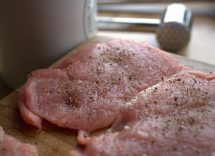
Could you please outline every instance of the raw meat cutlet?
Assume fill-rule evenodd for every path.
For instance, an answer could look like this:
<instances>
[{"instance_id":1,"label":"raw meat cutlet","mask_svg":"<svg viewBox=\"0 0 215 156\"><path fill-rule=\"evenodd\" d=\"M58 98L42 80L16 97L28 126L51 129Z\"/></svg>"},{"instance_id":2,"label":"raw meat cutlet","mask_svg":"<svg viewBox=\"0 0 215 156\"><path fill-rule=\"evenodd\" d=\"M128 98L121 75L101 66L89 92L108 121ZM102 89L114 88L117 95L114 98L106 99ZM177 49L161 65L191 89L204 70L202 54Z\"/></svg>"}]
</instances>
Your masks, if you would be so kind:
<instances>
[{"instance_id":1,"label":"raw meat cutlet","mask_svg":"<svg viewBox=\"0 0 215 156\"><path fill-rule=\"evenodd\" d=\"M1 126L0 129L0 156L38 156L37 150L35 146L26 143L22 143L14 138L6 134L5 133Z\"/></svg>"},{"instance_id":2,"label":"raw meat cutlet","mask_svg":"<svg viewBox=\"0 0 215 156\"><path fill-rule=\"evenodd\" d=\"M111 155L112 156L137 155L158 156L198 156L214 156L215 154L215 75L194 71L183 71L176 74L171 78L165 79L160 83L141 92L132 100L128 103L122 113L121 121L113 130L113 132L96 137L91 138L87 143L84 155L103 156Z\"/></svg>"},{"instance_id":3,"label":"raw meat cutlet","mask_svg":"<svg viewBox=\"0 0 215 156\"><path fill-rule=\"evenodd\" d=\"M140 91L159 82L164 77L168 77L176 73L184 68L183 66L177 64L175 60L166 53L145 43L131 40L115 40L107 43L91 44L82 49L75 55L64 61L54 69L45 69L34 71L22 88L20 92L20 111L23 118L27 123L35 126L41 129L42 119L48 120L48 121L61 127L91 131L108 126L114 121L121 107Z\"/></svg>"}]
</instances>

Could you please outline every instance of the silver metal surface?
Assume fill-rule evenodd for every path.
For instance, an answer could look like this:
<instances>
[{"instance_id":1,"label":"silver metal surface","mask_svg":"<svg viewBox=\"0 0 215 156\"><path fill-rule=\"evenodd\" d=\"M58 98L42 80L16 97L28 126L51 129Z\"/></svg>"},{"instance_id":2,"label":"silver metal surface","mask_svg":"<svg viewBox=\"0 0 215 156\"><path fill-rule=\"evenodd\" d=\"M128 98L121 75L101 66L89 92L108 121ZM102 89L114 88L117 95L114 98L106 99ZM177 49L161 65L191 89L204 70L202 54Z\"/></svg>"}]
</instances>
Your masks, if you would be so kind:
<instances>
[{"instance_id":1,"label":"silver metal surface","mask_svg":"<svg viewBox=\"0 0 215 156\"><path fill-rule=\"evenodd\" d=\"M99 4L98 7L98 11L103 12L120 12L133 13L152 14L159 14L163 13L166 8L168 7L169 3L160 2L154 3L137 3L133 2L131 3L117 3ZM192 11L192 14L196 16L200 15L209 16L215 16L215 1L199 1L193 2L187 1L183 1L183 4Z\"/></svg>"},{"instance_id":2,"label":"silver metal surface","mask_svg":"<svg viewBox=\"0 0 215 156\"><path fill-rule=\"evenodd\" d=\"M133 27L135 30L136 31L156 31L157 27L160 23L161 22L160 19L141 18L136 18L118 17L109 17L99 16L101 17L97 17L98 24L98 28L101 29L118 30L132 30Z\"/></svg>"},{"instance_id":3,"label":"silver metal surface","mask_svg":"<svg viewBox=\"0 0 215 156\"><path fill-rule=\"evenodd\" d=\"M161 23L157 31L157 40L162 49L164 49L168 51L178 51L185 47L188 43L190 39L192 16L191 12L183 5L181 4L171 4L173 5L169 5L165 11L161 19Z\"/></svg>"},{"instance_id":4,"label":"silver metal surface","mask_svg":"<svg viewBox=\"0 0 215 156\"><path fill-rule=\"evenodd\" d=\"M135 26L135 28L133 29L139 30L137 31L142 30L155 31L157 34L157 40L161 48L168 51L175 52L176 52L182 49L188 44L190 37L191 26L192 20L192 15L191 11L188 10L185 5L176 3L178 4L172 4L167 7L163 14L162 14L160 19L138 18L113 17L98 17L97 22L98 20L98 28L103 29L120 30L124 30L128 29L131 30L131 28ZM138 27L143 29L137 29Z\"/></svg>"}]
</instances>

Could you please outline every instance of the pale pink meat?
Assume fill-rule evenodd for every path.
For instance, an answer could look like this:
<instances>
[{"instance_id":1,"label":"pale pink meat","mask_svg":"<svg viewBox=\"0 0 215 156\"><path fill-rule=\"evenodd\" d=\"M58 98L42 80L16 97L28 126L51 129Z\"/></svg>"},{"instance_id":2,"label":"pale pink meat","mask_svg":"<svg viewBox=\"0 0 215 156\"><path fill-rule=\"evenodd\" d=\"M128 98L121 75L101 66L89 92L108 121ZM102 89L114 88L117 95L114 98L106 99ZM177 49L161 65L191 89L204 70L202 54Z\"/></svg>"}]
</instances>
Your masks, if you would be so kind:
<instances>
[{"instance_id":1,"label":"pale pink meat","mask_svg":"<svg viewBox=\"0 0 215 156\"><path fill-rule=\"evenodd\" d=\"M120 122L112 128L112 132L88 139L84 155L103 156L131 156L135 155L140 156L191 156L215 156L215 75L211 74L208 74L196 71L183 71L176 74L172 77L168 79L165 78L162 82L141 92L133 99L125 105L125 109L121 111L122 114Z\"/></svg>"},{"instance_id":2,"label":"pale pink meat","mask_svg":"<svg viewBox=\"0 0 215 156\"><path fill-rule=\"evenodd\" d=\"M22 143L14 138L6 134L5 133L1 126L0 128L0 156L38 156L37 150L36 147L30 144L26 143Z\"/></svg>"},{"instance_id":3,"label":"pale pink meat","mask_svg":"<svg viewBox=\"0 0 215 156\"><path fill-rule=\"evenodd\" d=\"M185 68L177 63L175 60L166 53L145 43L131 40L115 40L110 42L90 45L83 48L75 55L65 60L53 69L44 69L33 72L20 91L20 111L23 118L28 124L41 128L42 118L61 127L91 131L111 125L117 117L121 107L139 92L161 81L163 77L168 77Z\"/></svg>"}]
</instances>

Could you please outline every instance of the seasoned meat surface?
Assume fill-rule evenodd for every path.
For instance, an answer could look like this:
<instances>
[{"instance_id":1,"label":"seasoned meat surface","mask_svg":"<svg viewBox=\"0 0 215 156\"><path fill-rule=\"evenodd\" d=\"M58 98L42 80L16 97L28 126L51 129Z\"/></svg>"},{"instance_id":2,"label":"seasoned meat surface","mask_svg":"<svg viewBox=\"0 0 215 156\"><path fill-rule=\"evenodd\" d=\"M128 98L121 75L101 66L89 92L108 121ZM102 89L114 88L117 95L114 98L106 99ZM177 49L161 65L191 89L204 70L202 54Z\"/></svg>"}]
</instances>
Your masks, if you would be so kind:
<instances>
[{"instance_id":1,"label":"seasoned meat surface","mask_svg":"<svg viewBox=\"0 0 215 156\"><path fill-rule=\"evenodd\" d=\"M161 81L165 77L169 77L185 68L180 65L178 65L176 61L166 53L145 43L131 40L114 40L107 43L91 44L84 48L80 49L78 53L65 60L53 69L43 69L35 71L30 75L27 81L22 88L20 92L20 112L23 118L27 123L35 126L41 128L43 118L44 119L61 127L91 131L111 125L117 117L118 113L125 103L129 101L139 92Z\"/></svg>"},{"instance_id":2,"label":"seasoned meat surface","mask_svg":"<svg viewBox=\"0 0 215 156\"><path fill-rule=\"evenodd\" d=\"M26 143L22 143L14 138L6 134L5 133L1 126L0 129L0 156L38 156L37 150L35 146Z\"/></svg>"},{"instance_id":3,"label":"seasoned meat surface","mask_svg":"<svg viewBox=\"0 0 215 156\"><path fill-rule=\"evenodd\" d=\"M127 103L121 111L121 115L120 119L111 130L105 134L91 138L87 143L84 155L105 156L122 156L126 155L131 156L135 155L160 156L211 156L215 155L215 79L215 75L203 73L198 71L182 71L169 78L165 78L162 82L149 88L144 91L140 92L137 96Z\"/></svg>"}]
</instances>

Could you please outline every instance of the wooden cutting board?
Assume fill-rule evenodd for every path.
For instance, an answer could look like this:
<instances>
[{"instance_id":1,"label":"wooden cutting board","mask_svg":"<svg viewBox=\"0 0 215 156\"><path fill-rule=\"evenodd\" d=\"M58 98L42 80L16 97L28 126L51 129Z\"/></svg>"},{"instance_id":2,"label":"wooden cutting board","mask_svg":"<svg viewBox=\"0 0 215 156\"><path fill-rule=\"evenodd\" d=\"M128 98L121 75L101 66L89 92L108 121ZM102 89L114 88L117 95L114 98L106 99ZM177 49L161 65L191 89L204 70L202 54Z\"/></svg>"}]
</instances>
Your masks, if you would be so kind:
<instances>
[{"instance_id":1,"label":"wooden cutting board","mask_svg":"<svg viewBox=\"0 0 215 156\"><path fill-rule=\"evenodd\" d=\"M18 97L18 89L0 101L0 124L4 129L7 133L15 137L24 142L28 142L36 145L39 151L39 156L65 156L69 155L69 151L73 149L81 150L81 147L77 145L76 139L77 135L77 131L59 128L55 126L48 123L45 123L43 130L39 132L38 130L24 123L19 114L17 99ZM184 57L172 54L181 64L187 65L199 70L209 72L215 72L215 66L195 61L189 59ZM81 48L85 46L89 43L103 42L111 40L103 37L95 37L92 39L87 41L68 53L67 55L58 61L50 67L54 66L64 59L73 54L77 52L79 48Z\"/></svg>"}]
</instances>

